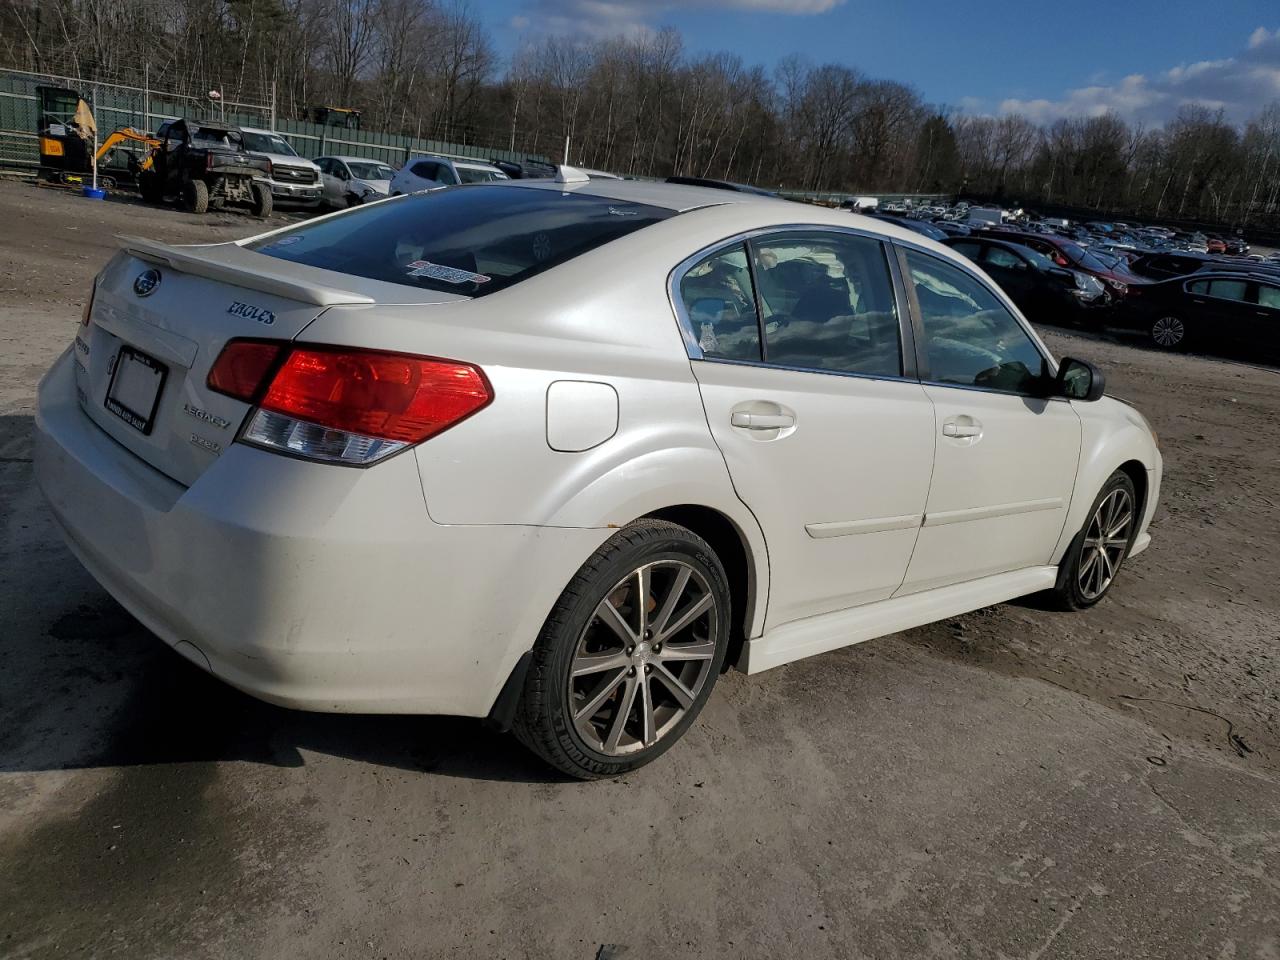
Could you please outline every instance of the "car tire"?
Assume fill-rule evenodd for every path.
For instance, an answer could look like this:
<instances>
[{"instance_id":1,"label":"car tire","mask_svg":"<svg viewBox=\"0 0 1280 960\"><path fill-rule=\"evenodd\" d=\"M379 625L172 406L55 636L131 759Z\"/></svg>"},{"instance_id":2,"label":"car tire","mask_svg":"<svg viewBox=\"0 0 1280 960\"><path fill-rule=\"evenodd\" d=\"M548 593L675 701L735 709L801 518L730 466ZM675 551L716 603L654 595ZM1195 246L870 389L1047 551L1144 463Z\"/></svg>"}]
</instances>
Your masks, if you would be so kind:
<instances>
[{"instance_id":1,"label":"car tire","mask_svg":"<svg viewBox=\"0 0 1280 960\"><path fill-rule=\"evenodd\" d=\"M1056 606L1066 610L1081 610L1095 605L1109 592L1130 549L1140 521L1137 496L1133 482L1127 474L1118 470L1110 476L1090 507L1084 526L1072 541L1060 564L1057 582L1051 593Z\"/></svg>"},{"instance_id":2,"label":"car tire","mask_svg":"<svg viewBox=\"0 0 1280 960\"><path fill-rule=\"evenodd\" d=\"M731 622L730 593L724 567L707 542L685 527L663 521L641 519L619 530L582 566L560 596L536 641L513 727L518 739L551 765L573 777L586 780L616 776L651 762L672 746L692 724L708 698L725 659Z\"/></svg>"},{"instance_id":3,"label":"car tire","mask_svg":"<svg viewBox=\"0 0 1280 960\"><path fill-rule=\"evenodd\" d=\"M1152 343L1159 349L1172 351L1185 349L1187 330L1185 322L1179 317L1172 315L1158 317L1152 321L1148 331Z\"/></svg>"},{"instance_id":4,"label":"car tire","mask_svg":"<svg viewBox=\"0 0 1280 960\"><path fill-rule=\"evenodd\" d=\"M188 181L183 187L182 196L184 206L190 212L196 214L203 214L207 212L209 204L209 193L207 184L199 180Z\"/></svg>"},{"instance_id":5,"label":"car tire","mask_svg":"<svg viewBox=\"0 0 1280 960\"><path fill-rule=\"evenodd\" d=\"M265 185L258 183L252 183L253 201L250 209L255 216L265 219L271 215L273 207L273 199L270 189Z\"/></svg>"},{"instance_id":6,"label":"car tire","mask_svg":"<svg viewBox=\"0 0 1280 960\"><path fill-rule=\"evenodd\" d=\"M363 200L359 196L349 193L345 195L343 207L348 209L362 204Z\"/></svg>"}]
</instances>

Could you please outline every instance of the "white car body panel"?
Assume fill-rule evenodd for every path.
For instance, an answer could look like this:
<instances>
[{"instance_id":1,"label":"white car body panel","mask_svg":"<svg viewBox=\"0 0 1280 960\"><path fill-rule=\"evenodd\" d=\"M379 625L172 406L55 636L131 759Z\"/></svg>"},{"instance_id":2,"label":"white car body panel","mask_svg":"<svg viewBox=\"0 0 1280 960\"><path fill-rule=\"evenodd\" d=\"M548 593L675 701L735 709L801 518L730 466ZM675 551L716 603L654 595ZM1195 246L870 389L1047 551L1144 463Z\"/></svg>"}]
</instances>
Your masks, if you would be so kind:
<instances>
[{"instance_id":1,"label":"white car body panel","mask_svg":"<svg viewBox=\"0 0 1280 960\"><path fill-rule=\"evenodd\" d=\"M179 249L132 240L101 275L90 333L166 354L176 386L157 421L155 445L177 449L187 432L211 433L207 422L181 416L183 402L235 425L250 406L203 389L219 343L230 336L263 337L454 358L480 366L493 386L494 400L464 423L365 470L299 460L232 442L235 427L224 428L217 452L196 445L169 460L104 416L86 413L105 387L70 349L42 382L37 415L37 477L74 552L112 594L162 638L217 675L263 699L305 709L485 715L573 574L618 527L656 512L691 506L719 514L737 534L746 557L741 667L751 672L1052 586L1059 562L1104 480L1122 465L1137 462L1148 477L1144 515L1130 552L1143 550L1159 493L1160 453L1142 416L1120 402L1039 401L928 384L694 359L668 290L673 271L692 254L752 231L798 225L859 230L982 273L947 248L887 223L768 198L652 183L600 180L573 184L533 181L461 189L529 189L584 193L689 210L475 300L303 266L227 244ZM743 406L794 411L795 428L748 432L732 426ZM982 421L982 440L964 445L942 435L943 423L960 414ZM166 278L148 300L129 292L137 272L158 263ZM228 310L240 300L272 312L270 325ZM104 338L87 344L99 357L116 343Z\"/></svg>"}]
</instances>

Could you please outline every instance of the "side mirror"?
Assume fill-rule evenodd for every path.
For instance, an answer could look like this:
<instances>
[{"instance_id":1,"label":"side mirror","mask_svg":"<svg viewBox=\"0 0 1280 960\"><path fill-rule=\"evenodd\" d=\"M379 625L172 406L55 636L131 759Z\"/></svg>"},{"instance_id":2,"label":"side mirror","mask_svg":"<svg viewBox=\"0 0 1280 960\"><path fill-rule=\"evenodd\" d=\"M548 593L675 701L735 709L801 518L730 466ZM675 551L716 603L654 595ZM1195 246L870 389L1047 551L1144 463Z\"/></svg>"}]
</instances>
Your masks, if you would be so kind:
<instances>
[{"instance_id":1,"label":"side mirror","mask_svg":"<svg viewBox=\"0 0 1280 960\"><path fill-rule=\"evenodd\" d=\"M1105 390L1105 377L1099 369L1089 362L1072 358L1063 358L1060 362L1054 382L1053 395L1091 403L1101 398Z\"/></svg>"}]
</instances>

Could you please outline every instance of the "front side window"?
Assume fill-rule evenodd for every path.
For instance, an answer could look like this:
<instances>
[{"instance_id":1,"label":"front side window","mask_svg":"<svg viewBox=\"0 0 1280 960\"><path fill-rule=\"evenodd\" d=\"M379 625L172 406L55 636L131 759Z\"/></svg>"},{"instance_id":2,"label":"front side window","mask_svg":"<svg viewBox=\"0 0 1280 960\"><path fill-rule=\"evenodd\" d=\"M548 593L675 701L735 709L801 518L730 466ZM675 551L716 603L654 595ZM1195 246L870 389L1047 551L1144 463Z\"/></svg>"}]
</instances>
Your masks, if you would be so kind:
<instances>
[{"instance_id":1,"label":"front side window","mask_svg":"<svg viewBox=\"0 0 1280 960\"><path fill-rule=\"evenodd\" d=\"M893 378L902 374L900 329L885 250L880 240L826 231L796 232L750 241L765 335L764 358L769 364Z\"/></svg>"},{"instance_id":2,"label":"front side window","mask_svg":"<svg viewBox=\"0 0 1280 960\"><path fill-rule=\"evenodd\" d=\"M1280 287L1263 284L1258 285L1258 301L1259 305L1265 308L1280 310Z\"/></svg>"},{"instance_id":3,"label":"front side window","mask_svg":"<svg viewBox=\"0 0 1280 960\"><path fill-rule=\"evenodd\" d=\"M390 203L362 207L339 218L312 221L248 244L246 248L279 259L369 279L476 297L492 293L674 215L669 209L578 193L567 195L548 190L476 185L418 193Z\"/></svg>"},{"instance_id":4,"label":"front side window","mask_svg":"<svg viewBox=\"0 0 1280 960\"><path fill-rule=\"evenodd\" d=\"M1036 395L1041 392L1049 371L1043 355L1013 315L984 284L970 274L935 257L910 250L906 252L912 282L920 308L929 378L933 382Z\"/></svg>"},{"instance_id":5,"label":"front side window","mask_svg":"<svg viewBox=\"0 0 1280 960\"><path fill-rule=\"evenodd\" d=\"M760 361L761 357L758 322L745 245L737 244L708 256L687 271L680 282L680 296L694 336L704 356L713 358Z\"/></svg>"},{"instance_id":6,"label":"front side window","mask_svg":"<svg viewBox=\"0 0 1280 960\"><path fill-rule=\"evenodd\" d=\"M389 180L394 177L395 171L385 164L372 161L367 162L359 161L352 161L345 165L349 168L351 176L364 180Z\"/></svg>"}]
</instances>

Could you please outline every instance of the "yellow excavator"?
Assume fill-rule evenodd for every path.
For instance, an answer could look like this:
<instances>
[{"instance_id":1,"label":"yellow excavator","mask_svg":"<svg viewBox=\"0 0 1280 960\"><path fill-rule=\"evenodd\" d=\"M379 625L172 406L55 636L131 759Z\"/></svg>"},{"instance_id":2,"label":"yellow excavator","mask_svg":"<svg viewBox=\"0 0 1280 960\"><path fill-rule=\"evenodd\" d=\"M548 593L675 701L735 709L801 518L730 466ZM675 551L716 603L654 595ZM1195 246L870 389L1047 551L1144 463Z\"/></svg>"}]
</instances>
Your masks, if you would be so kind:
<instances>
[{"instance_id":1,"label":"yellow excavator","mask_svg":"<svg viewBox=\"0 0 1280 960\"><path fill-rule=\"evenodd\" d=\"M41 171L48 179L70 185L82 186L91 179L95 159L97 163L99 184L108 189L114 188L121 176L135 181L139 172L150 169L152 162L151 151L160 145L160 141L150 134L131 127L122 127L110 132L94 152L93 147L97 123L84 99L77 97L74 114L61 123L50 117L40 132L39 140ZM130 150L127 145L139 144L142 150ZM111 156L118 148L123 156Z\"/></svg>"}]
</instances>

